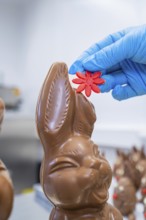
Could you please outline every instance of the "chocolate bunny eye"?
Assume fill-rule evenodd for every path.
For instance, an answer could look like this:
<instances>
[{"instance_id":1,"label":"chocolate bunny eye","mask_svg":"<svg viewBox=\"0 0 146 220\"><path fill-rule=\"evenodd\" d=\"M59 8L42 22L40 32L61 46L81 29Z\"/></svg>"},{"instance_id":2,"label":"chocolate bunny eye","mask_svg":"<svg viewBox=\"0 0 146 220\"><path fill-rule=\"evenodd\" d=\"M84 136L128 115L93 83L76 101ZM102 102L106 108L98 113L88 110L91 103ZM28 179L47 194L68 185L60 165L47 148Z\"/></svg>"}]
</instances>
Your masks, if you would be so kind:
<instances>
[{"instance_id":1,"label":"chocolate bunny eye","mask_svg":"<svg viewBox=\"0 0 146 220\"><path fill-rule=\"evenodd\" d=\"M68 168L79 167L79 164L75 161L69 158L61 157L63 158L56 158L53 162L52 160L50 171L50 173L53 173L60 170Z\"/></svg>"}]
</instances>

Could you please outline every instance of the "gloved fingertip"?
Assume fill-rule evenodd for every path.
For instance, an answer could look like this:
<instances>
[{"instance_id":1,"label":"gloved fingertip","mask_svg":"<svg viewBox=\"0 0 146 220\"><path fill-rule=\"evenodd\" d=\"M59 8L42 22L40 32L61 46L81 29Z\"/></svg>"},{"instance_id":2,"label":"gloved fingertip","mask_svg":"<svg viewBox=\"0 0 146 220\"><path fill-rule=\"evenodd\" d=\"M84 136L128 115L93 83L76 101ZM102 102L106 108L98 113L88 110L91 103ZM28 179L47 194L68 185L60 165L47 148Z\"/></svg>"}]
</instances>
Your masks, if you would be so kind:
<instances>
[{"instance_id":1,"label":"gloved fingertip","mask_svg":"<svg viewBox=\"0 0 146 220\"><path fill-rule=\"evenodd\" d=\"M109 84L105 82L105 84L99 85L98 86L101 92L102 93L109 92L111 89Z\"/></svg>"},{"instance_id":2,"label":"gloved fingertip","mask_svg":"<svg viewBox=\"0 0 146 220\"><path fill-rule=\"evenodd\" d=\"M77 66L73 64L69 69L69 74L73 74L72 75L76 73L77 71Z\"/></svg>"},{"instance_id":3,"label":"gloved fingertip","mask_svg":"<svg viewBox=\"0 0 146 220\"><path fill-rule=\"evenodd\" d=\"M128 97L124 90L124 88L120 85L118 85L113 89L112 94L113 98L119 101L121 101L127 99L128 99Z\"/></svg>"},{"instance_id":4,"label":"gloved fingertip","mask_svg":"<svg viewBox=\"0 0 146 220\"><path fill-rule=\"evenodd\" d=\"M113 89L112 94L113 98L115 98L115 99L120 101L124 100L137 96L137 95L136 91L130 86L128 85L124 86L118 85Z\"/></svg>"},{"instance_id":5,"label":"gloved fingertip","mask_svg":"<svg viewBox=\"0 0 146 220\"><path fill-rule=\"evenodd\" d=\"M121 87L122 86L118 85L113 89L112 94L113 98L119 101L123 100L123 94L121 92Z\"/></svg>"},{"instance_id":6,"label":"gloved fingertip","mask_svg":"<svg viewBox=\"0 0 146 220\"><path fill-rule=\"evenodd\" d=\"M77 61L73 63L69 69L69 74L73 74L71 75L76 74L76 72L83 72L84 70L84 69L81 62Z\"/></svg>"},{"instance_id":7,"label":"gloved fingertip","mask_svg":"<svg viewBox=\"0 0 146 220\"><path fill-rule=\"evenodd\" d=\"M105 80L105 83L99 86L101 92L103 93L108 92L112 89L113 89L114 85L115 87L114 78L110 75L102 75L102 77L101 78Z\"/></svg>"}]
</instances>

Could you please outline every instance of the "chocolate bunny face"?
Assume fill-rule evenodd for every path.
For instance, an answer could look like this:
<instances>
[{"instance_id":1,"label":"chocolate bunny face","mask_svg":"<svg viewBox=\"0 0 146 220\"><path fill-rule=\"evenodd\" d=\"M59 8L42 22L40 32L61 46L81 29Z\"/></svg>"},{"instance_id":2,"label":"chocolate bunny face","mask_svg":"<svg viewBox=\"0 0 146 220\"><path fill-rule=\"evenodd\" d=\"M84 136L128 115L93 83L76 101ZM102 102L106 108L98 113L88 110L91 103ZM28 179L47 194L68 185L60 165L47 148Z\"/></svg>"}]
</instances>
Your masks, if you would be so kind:
<instances>
[{"instance_id":1,"label":"chocolate bunny face","mask_svg":"<svg viewBox=\"0 0 146 220\"><path fill-rule=\"evenodd\" d=\"M108 189L110 185L112 176L111 168L105 158L101 156L98 150L98 146L90 139L96 118L93 106L82 94L77 94L72 88L69 83L67 66L63 63L56 63L51 68L47 76L41 91L38 102L36 114L37 125L38 133L44 147L44 158L41 169L41 182L45 193L48 198L55 206L66 209L91 208L98 207L98 205L104 204L108 198Z\"/></svg>"},{"instance_id":2,"label":"chocolate bunny face","mask_svg":"<svg viewBox=\"0 0 146 220\"><path fill-rule=\"evenodd\" d=\"M74 208L95 207L106 202L108 198L108 190L111 180L111 171L109 166L107 162L100 154L98 150L98 146L94 144L91 140L82 136L75 135L75 136L69 138L66 143L61 146L59 150L55 153L54 157L50 159L47 169L47 177L45 180L46 183L44 187L45 192L48 197L53 203L59 207L66 208Z\"/></svg>"}]
</instances>

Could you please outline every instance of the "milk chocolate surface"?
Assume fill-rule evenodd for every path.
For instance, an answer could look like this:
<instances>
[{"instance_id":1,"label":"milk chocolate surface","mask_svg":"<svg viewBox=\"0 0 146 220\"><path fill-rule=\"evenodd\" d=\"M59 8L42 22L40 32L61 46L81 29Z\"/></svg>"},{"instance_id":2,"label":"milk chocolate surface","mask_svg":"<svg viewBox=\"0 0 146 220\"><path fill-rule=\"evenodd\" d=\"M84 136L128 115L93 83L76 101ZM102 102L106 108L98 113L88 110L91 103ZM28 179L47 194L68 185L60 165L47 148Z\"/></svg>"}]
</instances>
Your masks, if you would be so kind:
<instances>
[{"instance_id":1,"label":"milk chocolate surface","mask_svg":"<svg viewBox=\"0 0 146 220\"><path fill-rule=\"evenodd\" d=\"M123 219L119 211L107 203L108 197L108 190L110 186L112 177L112 172L109 164L105 157L100 154L98 147L91 139L91 136L96 118L94 107L83 94L77 94L70 84L68 76L68 69L65 63L54 63L50 69L43 84L38 100L36 115L36 122L38 133L44 149L44 158L42 162L40 178L43 189L48 199L54 204L54 208L51 213L49 220L121 220Z\"/></svg>"}]
</instances>

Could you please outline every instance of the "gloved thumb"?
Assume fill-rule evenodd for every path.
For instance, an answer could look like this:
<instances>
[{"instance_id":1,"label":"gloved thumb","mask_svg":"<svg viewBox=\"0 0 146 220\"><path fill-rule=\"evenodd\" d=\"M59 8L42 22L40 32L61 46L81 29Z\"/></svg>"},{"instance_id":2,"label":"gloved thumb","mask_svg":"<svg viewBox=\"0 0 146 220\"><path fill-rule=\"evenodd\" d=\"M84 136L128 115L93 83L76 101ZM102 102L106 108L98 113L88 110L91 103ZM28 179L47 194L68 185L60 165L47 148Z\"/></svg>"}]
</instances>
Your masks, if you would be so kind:
<instances>
[{"instance_id":1,"label":"gloved thumb","mask_svg":"<svg viewBox=\"0 0 146 220\"><path fill-rule=\"evenodd\" d=\"M133 97L137 95L135 91L128 85L124 86L118 85L113 89L112 94L113 98L115 98L115 99L120 101Z\"/></svg>"},{"instance_id":2,"label":"gloved thumb","mask_svg":"<svg viewBox=\"0 0 146 220\"><path fill-rule=\"evenodd\" d=\"M84 68L84 69L89 71L94 72L98 70L102 70L101 71L112 67L125 59L129 58L131 55L131 45L129 41L129 37L125 36L124 37L120 39L114 43L110 45L105 47L99 51L90 56L86 59L84 60L82 64Z\"/></svg>"}]
</instances>

